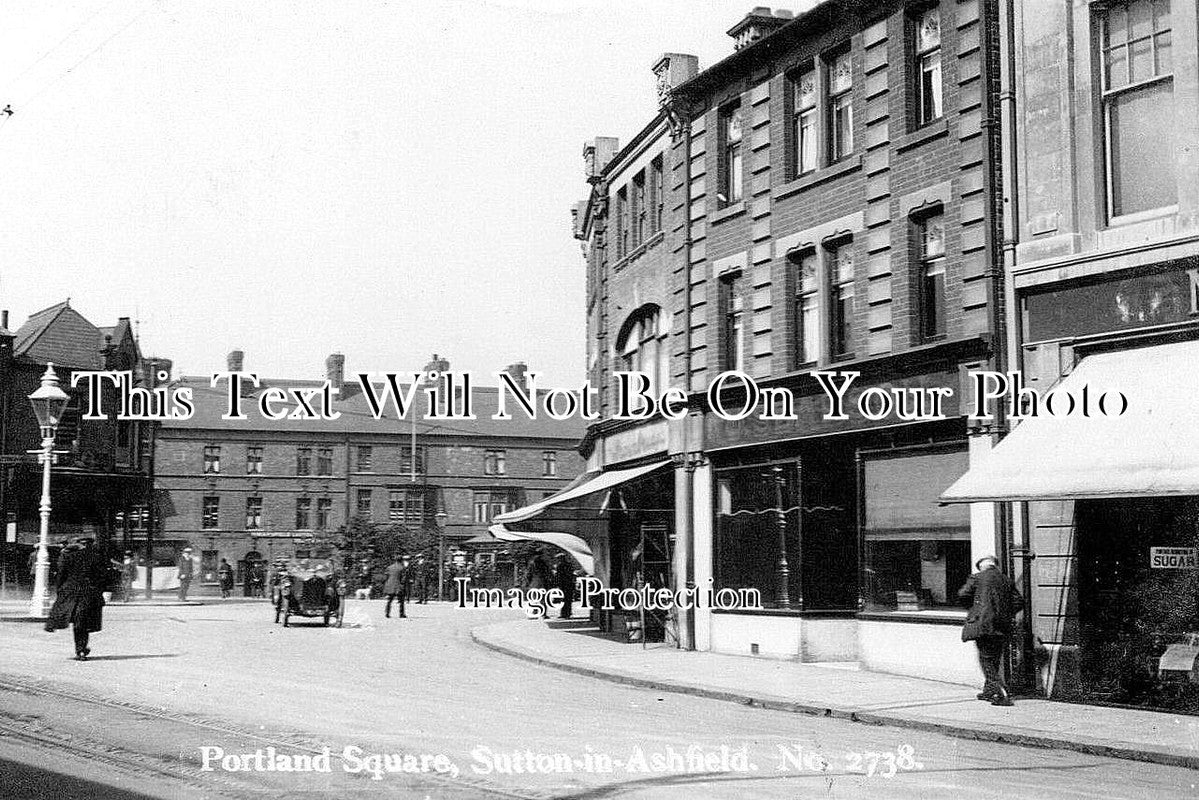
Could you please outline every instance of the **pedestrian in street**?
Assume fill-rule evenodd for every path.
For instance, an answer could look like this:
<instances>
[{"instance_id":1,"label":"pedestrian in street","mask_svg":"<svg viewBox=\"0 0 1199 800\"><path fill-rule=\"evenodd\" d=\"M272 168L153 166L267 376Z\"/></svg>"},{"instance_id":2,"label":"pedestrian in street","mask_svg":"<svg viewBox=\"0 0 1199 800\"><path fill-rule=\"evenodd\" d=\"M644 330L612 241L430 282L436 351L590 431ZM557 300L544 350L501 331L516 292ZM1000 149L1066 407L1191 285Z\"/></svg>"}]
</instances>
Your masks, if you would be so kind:
<instances>
[{"instance_id":1,"label":"pedestrian in street","mask_svg":"<svg viewBox=\"0 0 1199 800\"><path fill-rule=\"evenodd\" d=\"M427 604L429 591L429 566L423 554L418 554L416 561L413 568L414 572L414 586L416 598L415 603L420 604Z\"/></svg>"},{"instance_id":2,"label":"pedestrian in street","mask_svg":"<svg viewBox=\"0 0 1199 800\"><path fill-rule=\"evenodd\" d=\"M125 603L131 602L133 598L133 584L136 579L137 573L137 567L136 562L131 551L126 551L123 560L121 567L121 577L122 601Z\"/></svg>"},{"instance_id":3,"label":"pedestrian in street","mask_svg":"<svg viewBox=\"0 0 1199 800\"><path fill-rule=\"evenodd\" d=\"M287 560L280 558L274 563L270 580L270 600L277 608L283 599L283 590L282 585L287 572ZM247 596L253 596L252 589L254 582L252 575L254 568L254 564L247 564L245 583Z\"/></svg>"},{"instance_id":4,"label":"pedestrian in street","mask_svg":"<svg viewBox=\"0 0 1199 800\"><path fill-rule=\"evenodd\" d=\"M550 588L553 582L553 578L544 548L538 548L534 555L527 564L525 577L526 589L541 589Z\"/></svg>"},{"instance_id":5,"label":"pedestrian in street","mask_svg":"<svg viewBox=\"0 0 1199 800\"><path fill-rule=\"evenodd\" d=\"M557 557L555 567L555 585L562 593L562 605L559 617L563 619L570 619L572 615L572 609L575 593L576 574L572 557L565 553L560 553Z\"/></svg>"},{"instance_id":6,"label":"pedestrian in street","mask_svg":"<svg viewBox=\"0 0 1199 800\"><path fill-rule=\"evenodd\" d=\"M369 562L363 562L359 568L356 583L355 595L357 600L370 600L373 585L373 577L370 569Z\"/></svg>"},{"instance_id":7,"label":"pedestrian in street","mask_svg":"<svg viewBox=\"0 0 1199 800\"><path fill-rule=\"evenodd\" d=\"M222 558L217 571L222 599L228 599L234 586L234 572L232 567L228 562L226 558Z\"/></svg>"},{"instance_id":8,"label":"pedestrian in street","mask_svg":"<svg viewBox=\"0 0 1199 800\"><path fill-rule=\"evenodd\" d=\"M399 618L406 618L405 599L411 579L411 569L408 558L396 554L393 559L393 563L387 568L384 590L387 600L385 607L385 617L389 618L393 601L398 600Z\"/></svg>"},{"instance_id":9,"label":"pedestrian in street","mask_svg":"<svg viewBox=\"0 0 1199 800\"><path fill-rule=\"evenodd\" d=\"M261 598L265 597L265 589L266 579L264 561L255 561L249 567L249 572L251 587L251 596L257 598Z\"/></svg>"},{"instance_id":10,"label":"pedestrian in street","mask_svg":"<svg viewBox=\"0 0 1199 800\"><path fill-rule=\"evenodd\" d=\"M992 556L985 556L976 562L976 571L958 593L960 599L971 604L962 633L962 641L975 641L980 665L985 679L983 691L977 695L980 700L989 700L993 705L1008 706L1013 705L1001 673L1003 656L1015 627L1015 616L1024 608L1024 600L1013 581L999 569L998 560Z\"/></svg>"},{"instance_id":11,"label":"pedestrian in street","mask_svg":"<svg viewBox=\"0 0 1199 800\"><path fill-rule=\"evenodd\" d=\"M108 561L96 551L90 539L79 539L76 546L65 550L57 580L57 594L45 626L47 633L73 626L76 659L82 661L90 655L89 634L102 630L103 593L108 579Z\"/></svg>"},{"instance_id":12,"label":"pedestrian in street","mask_svg":"<svg viewBox=\"0 0 1199 800\"><path fill-rule=\"evenodd\" d=\"M192 559L192 549L186 546L182 551L177 563L177 575L179 583L178 598L180 602L186 602L190 584L194 575L194 563Z\"/></svg>"}]
</instances>

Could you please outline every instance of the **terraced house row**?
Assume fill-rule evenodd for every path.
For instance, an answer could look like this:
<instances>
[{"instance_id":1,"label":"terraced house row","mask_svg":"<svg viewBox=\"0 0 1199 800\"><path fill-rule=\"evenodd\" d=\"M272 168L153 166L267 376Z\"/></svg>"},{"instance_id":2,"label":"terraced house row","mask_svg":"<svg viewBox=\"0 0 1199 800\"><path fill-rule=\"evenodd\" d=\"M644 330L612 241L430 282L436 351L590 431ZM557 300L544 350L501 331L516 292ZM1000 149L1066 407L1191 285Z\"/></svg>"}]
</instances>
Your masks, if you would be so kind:
<instances>
[{"instance_id":1,"label":"terraced house row","mask_svg":"<svg viewBox=\"0 0 1199 800\"><path fill-rule=\"evenodd\" d=\"M1030 608L1011 659L1026 690L1171 708L1197 702L1189 676L1199 645L1199 500L1196 435L1184 377L1199 347L1199 35L1195 0L854 2L827 1L798 14L757 7L730 29L732 53L704 69L689 55L667 52L653 68L661 103L628 142L602 136L585 144L587 199L574 208L574 229L586 254L588 367L605 415L583 439L591 481L533 510L499 517L508 531L569 530L608 584L756 588L762 609L682 611L646 622L648 633L699 650L854 664L861 668L966 682L978 674L973 651L961 642L957 591L982 555L996 554L1024 589ZM1131 410L1119 419L968 420L970 373L1021 370L1032 387L1125 391ZM849 407L865 389L952 388L940 420L830 419L815 371L856 371ZM792 418L727 420L711 412L704 395L713 378L738 370L764 388L785 388L796 398ZM651 375L656 388L682 388L691 399L685 419L614 420L616 374L630 369ZM1163 548L1191 554L1190 567L1159 567ZM631 622L614 611L601 620L614 631Z\"/></svg>"}]
</instances>

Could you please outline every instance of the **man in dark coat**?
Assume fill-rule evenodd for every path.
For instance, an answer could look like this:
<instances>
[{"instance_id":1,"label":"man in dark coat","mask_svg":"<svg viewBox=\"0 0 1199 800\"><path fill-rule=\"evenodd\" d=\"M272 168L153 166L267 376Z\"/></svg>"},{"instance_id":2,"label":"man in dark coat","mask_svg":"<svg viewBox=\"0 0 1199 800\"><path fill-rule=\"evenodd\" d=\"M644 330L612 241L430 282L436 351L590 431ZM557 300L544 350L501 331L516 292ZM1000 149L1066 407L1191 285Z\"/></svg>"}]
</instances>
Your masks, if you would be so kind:
<instances>
[{"instance_id":1,"label":"man in dark coat","mask_svg":"<svg viewBox=\"0 0 1199 800\"><path fill-rule=\"evenodd\" d=\"M102 630L103 593L108 581L108 564L106 559L95 550L90 539L79 539L76 547L66 551L62 559L57 580L57 595L44 629L50 632L73 625L76 659L85 661L90 652L88 645L89 634Z\"/></svg>"},{"instance_id":2,"label":"man in dark coat","mask_svg":"<svg viewBox=\"0 0 1199 800\"><path fill-rule=\"evenodd\" d=\"M222 600L229 597L234 586L234 572L232 567L228 562L226 558L222 558L217 571Z\"/></svg>"},{"instance_id":3,"label":"man in dark coat","mask_svg":"<svg viewBox=\"0 0 1199 800\"><path fill-rule=\"evenodd\" d=\"M575 585L576 579L573 559L567 553L560 553L557 558L555 568L555 586L561 591L563 597L560 618L569 620L572 616L572 607L575 596Z\"/></svg>"},{"instance_id":4,"label":"man in dark coat","mask_svg":"<svg viewBox=\"0 0 1199 800\"><path fill-rule=\"evenodd\" d=\"M384 590L387 600L385 607L385 617L390 617L390 611L394 600L398 600L400 618L406 618L405 601L411 581L411 570L408 557L402 557L398 554L393 557L393 563L387 567Z\"/></svg>"},{"instance_id":5,"label":"man in dark coat","mask_svg":"<svg viewBox=\"0 0 1199 800\"><path fill-rule=\"evenodd\" d=\"M192 549L189 547L184 547L178 559L177 565L179 586L178 593L178 598L180 602L186 602L189 589L194 573L194 563L192 557Z\"/></svg>"},{"instance_id":6,"label":"man in dark coat","mask_svg":"<svg viewBox=\"0 0 1199 800\"><path fill-rule=\"evenodd\" d=\"M424 554L418 554L416 562L413 568L414 572L414 587L417 604L427 604L429 592L429 565L426 563Z\"/></svg>"},{"instance_id":7,"label":"man in dark coat","mask_svg":"<svg viewBox=\"0 0 1199 800\"><path fill-rule=\"evenodd\" d=\"M976 562L977 571L958 592L959 599L972 603L962 633L962 641L975 641L985 681L983 692L978 695L979 699L991 701L993 705L1013 706L1001 674L1002 658L1015 627L1014 617L1024 608L1024 600L1013 581L1000 570L997 559L987 555Z\"/></svg>"},{"instance_id":8,"label":"man in dark coat","mask_svg":"<svg viewBox=\"0 0 1199 800\"><path fill-rule=\"evenodd\" d=\"M546 556L545 549L539 547L527 563L525 581L527 589L545 589L552 588L553 578L552 571Z\"/></svg>"}]
</instances>

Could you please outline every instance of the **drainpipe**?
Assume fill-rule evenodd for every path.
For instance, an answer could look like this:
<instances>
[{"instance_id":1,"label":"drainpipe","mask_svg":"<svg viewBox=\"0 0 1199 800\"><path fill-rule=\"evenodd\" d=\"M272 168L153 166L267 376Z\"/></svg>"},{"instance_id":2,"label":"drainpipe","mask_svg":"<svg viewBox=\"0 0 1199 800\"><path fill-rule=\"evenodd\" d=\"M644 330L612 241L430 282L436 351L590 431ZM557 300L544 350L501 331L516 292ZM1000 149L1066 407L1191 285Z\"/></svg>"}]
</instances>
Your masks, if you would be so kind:
<instances>
[{"instance_id":1,"label":"drainpipe","mask_svg":"<svg viewBox=\"0 0 1199 800\"><path fill-rule=\"evenodd\" d=\"M683 334L684 351L683 358L685 393L691 394L692 354L691 265L693 248L692 233L692 200L690 194L692 150L692 135L689 108L685 108L679 96L669 95L664 106L673 139L683 138L683 251L682 288L684 329ZM702 459L693 454L692 417L689 413L683 421L681 467L684 471L682 496L675 498L683 513L676 515L676 547L683 555L679 564L682 574L676 576L676 584L681 581L692 594L695 588L694 549L694 532L695 524L694 491L695 471ZM680 638L680 647L690 650L695 650L695 609L687 609L681 613L683 627Z\"/></svg>"},{"instance_id":2,"label":"drainpipe","mask_svg":"<svg viewBox=\"0 0 1199 800\"><path fill-rule=\"evenodd\" d=\"M999 78L1000 167L1002 175L1002 278L1012 274L1016 263L1016 249L1019 238L1019 214L1016 178L1018 161L1016 93L1016 25L1014 0L1003 0L998 17L1000 65ZM1031 544L1027 503L1001 504L1010 515L1007 524L1012 536L1011 568L1018 573L1019 583L1025 606L1021 627L1020 683L1032 691L1036 689L1036 675L1033 619L1032 562L1035 557ZM1020 352L1021 331L1018 325L1011 324L1004 331L1003 346L1009 366L1021 365ZM1014 321L1019 317L1014 290L1004 293L1003 309L1007 320Z\"/></svg>"},{"instance_id":3,"label":"drainpipe","mask_svg":"<svg viewBox=\"0 0 1199 800\"><path fill-rule=\"evenodd\" d=\"M684 284L684 363L686 392L690 394L692 369L692 325L691 276L693 247L692 232L692 199L690 193L693 142L690 117L682 121L682 130L684 138L684 268L682 272ZM703 459L691 456L692 432L691 417L687 416L684 431L685 456L687 460L687 470L684 514L686 538L679 541L686 546L684 563L686 588L691 592L695 591L694 545L695 510L694 505L694 486L696 465ZM691 609L687 612L685 637L688 649L695 650L695 610ZM698 421L702 426L702 416Z\"/></svg>"},{"instance_id":4,"label":"drainpipe","mask_svg":"<svg viewBox=\"0 0 1199 800\"><path fill-rule=\"evenodd\" d=\"M983 93L984 111L983 127L987 151L983 176L988 231L985 242L988 271L988 307L993 335L992 354L995 371L1006 372L1015 355L1015 330L1008 323L1016 313L1014 299L1007 290L1006 279L1014 263L1017 225L1015 183L1015 40L1013 0L981 0L982 49L982 73L988 83ZM1027 544L1027 526L1021 526L1021 540L1016 542L1012 503L997 503L995 507L998 542L997 553L1009 574L1018 576L1025 602L1019 662L1021 684L1032 685L1031 583L1030 562L1032 555ZM1009 424L1003 409L996 410L995 436L1003 435Z\"/></svg>"}]
</instances>

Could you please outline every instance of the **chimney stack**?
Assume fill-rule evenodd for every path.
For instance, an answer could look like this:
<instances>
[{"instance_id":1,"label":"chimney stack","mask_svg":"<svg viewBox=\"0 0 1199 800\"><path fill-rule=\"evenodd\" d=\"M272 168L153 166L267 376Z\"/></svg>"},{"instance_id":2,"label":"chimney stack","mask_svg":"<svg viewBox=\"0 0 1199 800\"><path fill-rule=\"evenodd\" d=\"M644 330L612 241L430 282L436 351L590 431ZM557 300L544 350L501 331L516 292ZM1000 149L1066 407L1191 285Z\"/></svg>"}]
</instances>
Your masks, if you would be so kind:
<instances>
[{"instance_id":1,"label":"chimney stack","mask_svg":"<svg viewBox=\"0 0 1199 800\"><path fill-rule=\"evenodd\" d=\"M675 53L664 53L655 63L652 68L655 78L660 105L666 105L669 100L671 91L697 75L699 70L697 56L689 54Z\"/></svg>"},{"instance_id":2,"label":"chimney stack","mask_svg":"<svg viewBox=\"0 0 1199 800\"><path fill-rule=\"evenodd\" d=\"M511 377L513 381L520 389L522 393L527 393L527 379L526 374L528 370L526 362L521 361L509 365L505 368L505 372Z\"/></svg>"},{"instance_id":3,"label":"chimney stack","mask_svg":"<svg viewBox=\"0 0 1199 800\"><path fill-rule=\"evenodd\" d=\"M583 153L585 162L585 171L588 182L595 182L599 180L603 171L620 149L619 139L612 137L597 137L584 145Z\"/></svg>"},{"instance_id":4,"label":"chimney stack","mask_svg":"<svg viewBox=\"0 0 1199 800\"><path fill-rule=\"evenodd\" d=\"M243 370L244 358L244 352L239 349L230 352L227 357L227 371L232 372L240 372Z\"/></svg>"},{"instance_id":5,"label":"chimney stack","mask_svg":"<svg viewBox=\"0 0 1199 800\"><path fill-rule=\"evenodd\" d=\"M325 370L327 379L334 390L340 392L343 388L345 376L345 358L344 354L338 353L332 353L325 359Z\"/></svg>"},{"instance_id":6,"label":"chimney stack","mask_svg":"<svg viewBox=\"0 0 1199 800\"><path fill-rule=\"evenodd\" d=\"M8 310L4 310L0 312L0 363L6 362L13 355L13 344L15 336L8 328L9 314Z\"/></svg>"},{"instance_id":7,"label":"chimney stack","mask_svg":"<svg viewBox=\"0 0 1199 800\"><path fill-rule=\"evenodd\" d=\"M173 366L173 361L169 359L153 356L145 359L146 370L149 378L151 387L169 383ZM165 377L159 377L160 372L165 373Z\"/></svg>"},{"instance_id":8,"label":"chimney stack","mask_svg":"<svg viewBox=\"0 0 1199 800\"><path fill-rule=\"evenodd\" d=\"M758 6L753 9L739 22L726 33L735 40L734 50L738 51L771 34L791 21L793 17L790 11L780 10L777 14L773 13L769 7Z\"/></svg>"}]
</instances>

